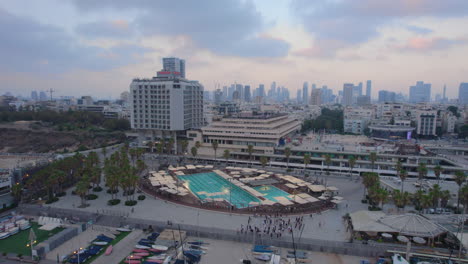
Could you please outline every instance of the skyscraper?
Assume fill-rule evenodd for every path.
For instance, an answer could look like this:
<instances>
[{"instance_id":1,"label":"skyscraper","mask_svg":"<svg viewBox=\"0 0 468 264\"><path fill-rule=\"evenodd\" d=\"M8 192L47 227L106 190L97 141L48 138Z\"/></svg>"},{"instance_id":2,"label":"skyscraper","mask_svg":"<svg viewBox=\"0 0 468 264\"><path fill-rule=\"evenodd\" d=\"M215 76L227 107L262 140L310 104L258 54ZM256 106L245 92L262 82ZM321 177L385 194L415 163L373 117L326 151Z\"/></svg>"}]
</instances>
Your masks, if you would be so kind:
<instances>
[{"instance_id":1,"label":"skyscraper","mask_svg":"<svg viewBox=\"0 0 468 264\"><path fill-rule=\"evenodd\" d=\"M380 90L382 91L379 91L378 101L379 103L392 102L396 102L396 93L394 92L384 90Z\"/></svg>"},{"instance_id":2,"label":"skyscraper","mask_svg":"<svg viewBox=\"0 0 468 264\"><path fill-rule=\"evenodd\" d=\"M355 88L354 84L350 83L345 83L343 86L343 97L342 104L346 106L351 105L353 104L353 100L354 86Z\"/></svg>"},{"instance_id":3,"label":"skyscraper","mask_svg":"<svg viewBox=\"0 0 468 264\"><path fill-rule=\"evenodd\" d=\"M244 101L249 102L251 101L251 96L250 85L245 85L244 88Z\"/></svg>"},{"instance_id":4,"label":"skyscraper","mask_svg":"<svg viewBox=\"0 0 468 264\"><path fill-rule=\"evenodd\" d=\"M422 81L418 81L415 86L410 86L409 97L409 102L411 103L430 102L431 98L431 84L427 83L425 83Z\"/></svg>"},{"instance_id":5,"label":"skyscraper","mask_svg":"<svg viewBox=\"0 0 468 264\"><path fill-rule=\"evenodd\" d=\"M311 93L311 97L310 104L313 105L321 105L322 103L322 89L312 89Z\"/></svg>"},{"instance_id":6,"label":"skyscraper","mask_svg":"<svg viewBox=\"0 0 468 264\"><path fill-rule=\"evenodd\" d=\"M223 86L222 96L222 100L227 100L228 96L228 88L227 86Z\"/></svg>"},{"instance_id":7,"label":"skyscraper","mask_svg":"<svg viewBox=\"0 0 468 264\"><path fill-rule=\"evenodd\" d=\"M371 100L371 93L372 85L371 80L367 80L366 85L366 96L368 96Z\"/></svg>"},{"instance_id":8,"label":"skyscraper","mask_svg":"<svg viewBox=\"0 0 468 264\"><path fill-rule=\"evenodd\" d=\"M163 58L163 71L179 72L182 78L186 78L185 65L185 60L174 57L166 57L168 58Z\"/></svg>"},{"instance_id":9,"label":"skyscraper","mask_svg":"<svg viewBox=\"0 0 468 264\"><path fill-rule=\"evenodd\" d=\"M459 104L464 105L468 104L468 83L461 83L459 87Z\"/></svg>"},{"instance_id":10,"label":"skyscraper","mask_svg":"<svg viewBox=\"0 0 468 264\"><path fill-rule=\"evenodd\" d=\"M301 104L302 102L302 90L300 89L298 90L297 91L296 99L298 104Z\"/></svg>"},{"instance_id":11,"label":"skyscraper","mask_svg":"<svg viewBox=\"0 0 468 264\"><path fill-rule=\"evenodd\" d=\"M236 99L243 100L243 96L244 92L243 89L243 85L241 84L236 84L235 88L236 86L235 91L239 92L238 93L238 98Z\"/></svg>"},{"instance_id":12,"label":"skyscraper","mask_svg":"<svg viewBox=\"0 0 468 264\"><path fill-rule=\"evenodd\" d=\"M302 98L303 104L309 104L309 100L308 83L306 82L304 82L303 87L303 93Z\"/></svg>"},{"instance_id":13,"label":"skyscraper","mask_svg":"<svg viewBox=\"0 0 468 264\"><path fill-rule=\"evenodd\" d=\"M217 89L214 93L214 102L215 104L219 104L221 103L223 99L222 100L223 96L223 91L222 93L221 89Z\"/></svg>"},{"instance_id":14,"label":"skyscraper","mask_svg":"<svg viewBox=\"0 0 468 264\"><path fill-rule=\"evenodd\" d=\"M32 91L31 94L31 99L35 101L39 100L38 99L38 96L37 91Z\"/></svg>"},{"instance_id":15,"label":"skyscraper","mask_svg":"<svg viewBox=\"0 0 468 264\"><path fill-rule=\"evenodd\" d=\"M265 97L265 89L264 84L259 84L259 89L258 96Z\"/></svg>"}]
</instances>

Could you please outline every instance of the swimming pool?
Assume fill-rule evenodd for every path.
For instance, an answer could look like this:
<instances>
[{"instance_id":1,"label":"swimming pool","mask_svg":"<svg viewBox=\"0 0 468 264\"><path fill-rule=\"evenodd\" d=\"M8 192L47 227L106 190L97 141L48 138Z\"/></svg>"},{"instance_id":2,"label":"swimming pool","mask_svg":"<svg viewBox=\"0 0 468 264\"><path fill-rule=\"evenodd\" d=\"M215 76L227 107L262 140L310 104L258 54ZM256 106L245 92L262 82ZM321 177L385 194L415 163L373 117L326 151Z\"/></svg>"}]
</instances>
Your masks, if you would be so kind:
<instances>
[{"instance_id":1,"label":"swimming pool","mask_svg":"<svg viewBox=\"0 0 468 264\"><path fill-rule=\"evenodd\" d=\"M256 197L213 172L203 173L176 176L181 180L187 183L190 190L201 200L209 198L215 199L219 198L223 199L238 208L244 208L248 207L250 202L260 202L260 200Z\"/></svg>"},{"instance_id":2,"label":"swimming pool","mask_svg":"<svg viewBox=\"0 0 468 264\"><path fill-rule=\"evenodd\" d=\"M265 194L263 197L269 200L277 202L279 201L274 198L276 197L284 197L289 200L291 200L291 198L289 196L290 194L274 186L270 185L265 185L267 186L257 186L252 188L263 194Z\"/></svg>"}]
</instances>

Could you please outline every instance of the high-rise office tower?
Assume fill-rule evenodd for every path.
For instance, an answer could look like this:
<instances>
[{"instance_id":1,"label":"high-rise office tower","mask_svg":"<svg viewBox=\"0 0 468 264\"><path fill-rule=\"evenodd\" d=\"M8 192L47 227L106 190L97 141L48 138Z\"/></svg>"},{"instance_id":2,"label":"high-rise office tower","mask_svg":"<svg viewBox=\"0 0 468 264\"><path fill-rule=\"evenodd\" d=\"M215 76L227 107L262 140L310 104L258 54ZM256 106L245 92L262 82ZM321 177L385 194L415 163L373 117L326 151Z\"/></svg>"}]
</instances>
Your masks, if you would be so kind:
<instances>
[{"instance_id":1,"label":"high-rise office tower","mask_svg":"<svg viewBox=\"0 0 468 264\"><path fill-rule=\"evenodd\" d=\"M355 87L354 84L350 83L345 83L343 86L343 95L342 104L346 106L351 105L353 104L353 100L354 88Z\"/></svg>"},{"instance_id":2,"label":"high-rise office tower","mask_svg":"<svg viewBox=\"0 0 468 264\"><path fill-rule=\"evenodd\" d=\"M444 85L443 92L443 96L442 101L445 102L447 101L446 92L446 85Z\"/></svg>"},{"instance_id":3,"label":"high-rise office tower","mask_svg":"<svg viewBox=\"0 0 468 264\"><path fill-rule=\"evenodd\" d=\"M298 90L297 91L296 100L298 104L301 104L302 102L302 90L300 89Z\"/></svg>"},{"instance_id":4,"label":"high-rise office tower","mask_svg":"<svg viewBox=\"0 0 468 264\"><path fill-rule=\"evenodd\" d=\"M35 101L39 100L38 99L38 96L37 91L32 91L31 94L31 99Z\"/></svg>"},{"instance_id":5,"label":"high-rise office tower","mask_svg":"<svg viewBox=\"0 0 468 264\"><path fill-rule=\"evenodd\" d=\"M231 85L228 89L228 100L232 100L233 98L233 94L235 90L235 84L231 84Z\"/></svg>"},{"instance_id":6,"label":"high-rise office tower","mask_svg":"<svg viewBox=\"0 0 468 264\"><path fill-rule=\"evenodd\" d=\"M309 97L308 86L308 82L304 82L303 87L303 93L302 97L303 101L303 104L309 104Z\"/></svg>"},{"instance_id":7,"label":"high-rise office tower","mask_svg":"<svg viewBox=\"0 0 468 264\"><path fill-rule=\"evenodd\" d=\"M223 102L225 100L227 100L228 96L228 88L227 86L223 86L222 97Z\"/></svg>"},{"instance_id":8,"label":"high-rise office tower","mask_svg":"<svg viewBox=\"0 0 468 264\"><path fill-rule=\"evenodd\" d=\"M244 88L244 101L249 102L251 101L251 96L250 85L245 85Z\"/></svg>"},{"instance_id":9,"label":"high-rise office tower","mask_svg":"<svg viewBox=\"0 0 468 264\"><path fill-rule=\"evenodd\" d=\"M425 83L422 81L418 81L415 86L410 86L409 97L409 102L411 103L430 102L431 98L431 84L427 83Z\"/></svg>"},{"instance_id":10,"label":"high-rise office tower","mask_svg":"<svg viewBox=\"0 0 468 264\"><path fill-rule=\"evenodd\" d=\"M463 105L467 105L468 103L468 83L461 83L459 87L459 104Z\"/></svg>"},{"instance_id":11,"label":"high-rise office tower","mask_svg":"<svg viewBox=\"0 0 468 264\"><path fill-rule=\"evenodd\" d=\"M244 92L243 89L243 85L241 84L236 84L236 89L234 90L238 92L238 98L239 100L243 100L243 96Z\"/></svg>"},{"instance_id":12,"label":"high-rise office tower","mask_svg":"<svg viewBox=\"0 0 468 264\"><path fill-rule=\"evenodd\" d=\"M311 94L310 104L313 105L321 105L322 103L322 89L312 89Z\"/></svg>"},{"instance_id":13,"label":"high-rise office tower","mask_svg":"<svg viewBox=\"0 0 468 264\"><path fill-rule=\"evenodd\" d=\"M166 71L175 72L179 72L181 77L184 78L186 78L185 66L185 60L174 57L170 57L166 58L163 58L163 70Z\"/></svg>"},{"instance_id":14,"label":"high-rise office tower","mask_svg":"<svg viewBox=\"0 0 468 264\"><path fill-rule=\"evenodd\" d=\"M265 88L264 84L259 84L259 87L258 96L265 97Z\"/></svg>"},{"instance_id":15,"label":"high-rise office tower","mask_svg":"<svg viewBox=\"0 0 468 264\"><path fill-rule=\"evenodd\" d=\"M47 95L45 91L40 91L39 96L39 101L47 101L48 99Z\"/></svg>"},{"instance_id":16,"label":"high-rise office tower","mask_svg":"<svg viewBox=\"0 0 468 264\"><path fill-rule=\"evenodd\" d=\"M214 93L214 102L215 104L219 104L221 103L223 99L222 100L223 96L223 91L222 93L221 89L217 89Z\"/></svg>"},{"instance_id":17,"label":"high-rise office tower","mask_svg":"<svg viewBox=\"0 0 468 264\"><path fill-rule=\"evenodd\" d=\"M378 101L379 103L392 102L396 102L396 93L394 92L384 90L380 90L382 91L379 91Z\"/></svg>"},{"instance_id":18,"label":"high-rise office tower","mask_svg":"<svg viewBox=\"0 0 468 264\"><path fill-rule=\"evenodd\" d=\"M372 85L371 80L367 80L366 85L366 96L368 96L371 100L371 93Z\"/></svg>"}]
</instances>

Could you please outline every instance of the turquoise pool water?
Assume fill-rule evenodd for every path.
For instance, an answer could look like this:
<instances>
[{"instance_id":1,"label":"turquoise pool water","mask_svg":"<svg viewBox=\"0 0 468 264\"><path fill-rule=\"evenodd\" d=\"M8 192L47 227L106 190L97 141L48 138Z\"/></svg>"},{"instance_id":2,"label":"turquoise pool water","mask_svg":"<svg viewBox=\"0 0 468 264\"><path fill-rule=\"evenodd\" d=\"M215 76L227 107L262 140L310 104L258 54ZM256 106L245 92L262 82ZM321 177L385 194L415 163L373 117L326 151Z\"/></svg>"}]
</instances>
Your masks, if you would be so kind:
<instances>
[{"instance_id":1,"label":"turquoise pool water","mask_svg":"<svg viewBox=\"0 0 468 264\"><path fill-rule=\"evenodd\" d=\"M284 197L289 200L291 200L292 199L288 197L289 193L286 192L271 185L268 185L264 186L257 186L252 188L263 194L267 194L264 196L263 197L265 198L272 201L279 202L273 197Z\"/></svg>"},{"instance_id":2,"label":"turquoise pool water","mask_svg":"<svg viewBox=\"0 0 468 264\"><path fill-rule=\"evenodd\" d=\"M188 183L188 188L201 200L208 198L224 198L227 202L231 201L231 204L238 208L243 208L248 207L250 202L259 202L260 200L246 191L228 181L217 174L213 172L208 173L201 173L188 175L176 176L181 180Z\"/></svg>"}]
</instances>

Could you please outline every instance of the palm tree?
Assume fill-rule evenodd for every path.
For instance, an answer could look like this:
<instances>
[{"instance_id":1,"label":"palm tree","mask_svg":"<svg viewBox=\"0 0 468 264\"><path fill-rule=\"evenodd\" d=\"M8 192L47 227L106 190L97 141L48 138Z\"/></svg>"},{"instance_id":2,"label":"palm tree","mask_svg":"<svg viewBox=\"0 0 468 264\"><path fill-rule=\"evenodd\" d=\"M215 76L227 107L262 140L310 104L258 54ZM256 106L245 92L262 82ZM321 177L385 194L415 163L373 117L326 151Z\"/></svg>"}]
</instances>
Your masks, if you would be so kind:
<instances>
[{"instance_id":1,"label":"palm tree","mask_svg":"<svg viewBox=\"0 0 468 264\"><path fill-rule=\"evenodd\" d=\"M416 207L419 207L420 212L422 208L422 200L424 195L425 195L424 191L420 190L418 190L413 196L414 203Z\"/></svg>"},{"instance_id":2,"label":"palm tree","mask_svg":"<svg viewBox=\"0 0 468 264\"><path fill-rule=\"evenodd\" d=\"M141 174L147 167L144 161L140 159L138 159L136 163L136 170L137 174Z\"/></svg>"},{"instance_id":3,"label":"palm tree","mask_svg":"<svg viewBox=\"0 0 468 264\"><path fill-rule=\"evenodd\" d=\"M457 211L459 212L460 197L461 193L460 194L461 188L466 179L466 174L464 172L460 171L457 171L456 170L454 179L457 184L459 188L458 189L457 207Z\"/></svg>"},{"instance_id":4,"label":"palm tree","mask_svg":"<svg viewBox=\"0 0 468 264\"><path fill-rule=\"evenodd\" d=\"M21 198L22 191L22 187L21 184L17 183L11 187L11 192L14 199L14 203L16 204L20 202Z\"/></svg>"},{"instance_id":5,"label":"palm tree","mask_svg":"<svg viewBox=\"0 0 468 264\"><path fill-rule=\"evenodd\" d=\"M85 201L85 199L89 189L89 183L87 177L83 177L77 184L75 192L80 196L81 200L81 207L85 207L86 206Z\"/></svg>"},{"instance_id":6,"label":"palm tree","mask_svg":"<svg viewBox=\"0 0 468 264\"><path fill-rule=\"evenodd\" d=\"M367 189L368 193L370 188L379 184L379 178L377 173L367 172L363 174L362 181L365 188L364 191L364 196Z\"/></svg>"},{"instance_id":7,"label":"palm tree","mask_svg":"<svg viewBox=\"0 0 468 264\"><path fill-rule=\"evenodd\" d=\"M216 155L218 146L218 142L216 141L212 141L212 147L214 151L214 158L216 161Z\"/></svg>"},{"instance_id":8,"label":"palm tree","mask_svg":"<svg viewBox=\"0 0 468 264\"><path fill-rule=\"evenodd\" d=\"M326 173L327 177L325 182L325 186L327 186L328 178L328 177L330 174L330 170L329 168L332 161L331 160L331 156L329 154L325 154L327 155L324 155L324 159L325 159L324 161L327 166L327 171Z\"/></svg>"},{"instance_id":9,"label":"palm tree","mask_svg":"<svg viewBox=\"0 0 468 264\"><path fill-rule=\"evenodd\" d=\"M421 200L421 201L420 205L422 210L427 209L430 207L431 207L433 200L432 202L432 197L429 195L422 195Z\"/></svg>"},{"instance_id":10,"label":"palm tree","mask_svg":"<svg viewBox=\"0 0 468 264\"><path fill-rule=\"evenodd\" d=\"M187 150L189 142L186 140L182 140L181 144L182 150L182 151L185 155L185 152L187 152Z\"/></svg>"},{"instance_id":11,"label":"palm tree","mask_svg":"<svg viewBox=\"0 0 468 264\"><path fill-rule=\"evenodd\" d=\"M167 144L168 142L168 153L171 154L172 154L174 146L175 140L172 136L168 141Z\"/></svg>"},{"instance_id":12,"label":"palm tree","mask_svg":"<svg viewBox=\"0 0 468 264\"><path fill-rule=\"evenodd\" d=\"M162 156L162 155L164 151L164 147L163 143L159 142L161 143L159 143L156 145L156 149L158 154L158 157Z\"/></svg>"},{"instance_id":13,"label":"palm tree","mask_svg":"<svg viewBox=\"0 0 468 264\"><path fill-rule=\"evenodd\" d=\"M196 147L192 147L191 149L191 153L194 159L196 158L198 152L198 148Z\"/></svg>"},{"instance_id":14,"label":"palm tree","mask_svg":"<svg viewBox=\"0 0 468 264\"><path fill-rule=\"evenodd\" d=\"M420 191L422 188L422 180L426 177L427 173L427 168L425 163L419 163L418 169L418 178L420 186L419 187Z\"/></svg>"},{"instance_id":15,"label":"palm tree","mask_svg":"<svg viewBox=\"0 0 468 264\"><path fill-rule=\"evenodd\" d=\"M254 151L253 145L248 145L247 150L247 151L249 155L249 158L251 164L252 162L252 155Z\"/></svg>"},{"instance_id":16,"label":"palm tree","mask_svg":"<svg viewBox=\"0 0 468 264\"><path fill-rule=\"evenodd\" d=\"M263 168L267 165L268 161L268 158L264 156L263 155L260 159L260 162Z\"/></svg>"},{"instance_id":17,"label":"palm tree","mask_svg":"<svg viewBox=\"0 0 468 264\"><path fill-rule=\"evenodd\" d=\"M373 173L374 170L374 166L377 159L377 153L373 152L371 152L369 156L369 159L371 163L371 169Z\"/></svg>"},{"instance_id":18,"label":"palm tree","mask_svg":"<svg viewBox=\"0 0 468 264\"><path fill-rule=\"evenodd\" d=\"M394 202L398 209L399 208L400 208L404 210L404 208L409 202L411 197L409 193L407 192L401 192L398 190L394 190L392 196Z\"/></svg>"},{"instance_id":19,"label":"palm tree","mask_svg":"<svg viewBox=\"0 0 468 264\"><path fill-rule=\"evenodd\" d=\"M407 171L402 169L399 174L399 178L400 176L402 186L401 187L401 192L405 191L404 190L404 182L406 179L408 175L408 172Z\"/></svg>"},{"instance_id":20,"label":"palm tree","mask_svg":"<svg viewBox=\"0 0 468 264\"><path fill-rule=\"evenodd\" d=\"M434 173L436 177L437 181L437 184L440 184L440 178L442 170L442 167L440 165L436 165L434 168Z\"/></svg>"},{"instance_id":21,"label":"palm tree","mask_svg":"<svg viewBox=\"0 0 468 264\"><path fill-rule=\"evenodd\" d=\"M377 201L379 205L379 207L383 209L383 204L387 202L389 195L388 191L383 188L379 187L378 186L377 192L377 196L376 194Z\"/></svg>"},{"instance_id":22,"label":"palm tree","mask_svg":"<svg viewBox=\"0 0 468 264\"><path fill-rule=\"evenodd\" d=\"M147 146L149 147L151 154L153 152L154 142L153 141L149 141L148 143L147 141Z\"/></svg>"},{"instance_id":23,"label":"palm tree","mask_svg":"<svg viewBox=\"0 0 468 264\"><path fill-rule=\"evenodd\" d=\"M198 141L196 141L195 146L198 150L201 146L201 143Z\"/></svg>"},{"instance_id":24,"label":"palm tree","mask_svg":"<svg viewBox=\"0 0 468 264\"><path fill-rule=\"evenodd\" d=\"M306 155L305 153L303 157L304 163L304 172L306 171L308 163L309 164L310 164L311 158L310 154L306 153Z\"/></svg>"},{"instance_id":25,"label":"palm tree","mask_svg":"<svg viewBox=\"0 0 468 264\"><path fill-rule=\"evenodd\" d=\"M439 207L439 202L442 195L442 191L441 187L437 184L436 184L430 189L429 194L432 200L432 206L435 207Z\"/></svg>"},{"instance_id":26,"label":"palm tree","mask_svg":"<svg viewBox=\"0 0 468 264\"><path fill-rule=\"evenodd\" d=\"M288 147L286 147L284 151L284 154L287 160L287 169L289 169L289 164L291 153L291 149Z\"/></svg>"},{"instance_id":27,"label":"palm tree","mask_svg":"<svg viewBox=\"0 0 468 264\"><path fill-rule=\"evenodd\" d=\"M356 162L356 160L354 156L350 156L348 160L348 162L350 169L350 176L352 180L352 172Z\"/></svg>"},{"instance_id":28,"label":"palm tree","mask_svg":"<svg viewBox=\"0 0 468 264\"><path fill-rule=\"evenodd\" d=\"M224 149L223 157L226 161L226 166L228 165L228 161L230 157L230 152L227 148L225 151Z\"/></svg>"},{"instance_id":29,"label":"palm tree","mask_svg":"<svg viewBox=\"0 0 468 264\"><path fill-rule=\"evenodd\" d=\"M441 206L442 208L446 208L449 200L450 200L451 196L451 195L449 190L446 190L442 191L440 198L441 200Z\"/></svg>"}]
</instances>

